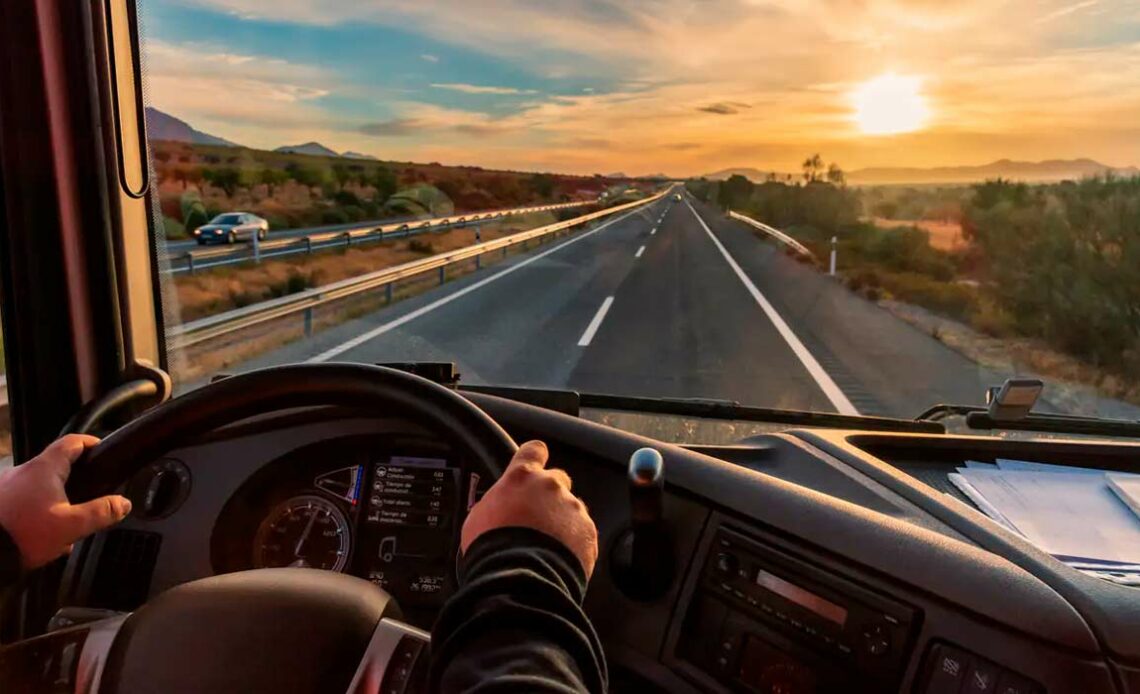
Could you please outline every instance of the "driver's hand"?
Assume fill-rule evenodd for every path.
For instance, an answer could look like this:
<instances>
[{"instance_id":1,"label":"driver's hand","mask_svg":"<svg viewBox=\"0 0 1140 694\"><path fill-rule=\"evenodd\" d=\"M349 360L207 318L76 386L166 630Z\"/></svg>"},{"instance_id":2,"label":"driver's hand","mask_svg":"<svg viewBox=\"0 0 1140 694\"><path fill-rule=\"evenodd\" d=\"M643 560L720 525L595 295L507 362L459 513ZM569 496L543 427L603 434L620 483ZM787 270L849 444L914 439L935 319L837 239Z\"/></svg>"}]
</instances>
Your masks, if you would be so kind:
<instances>
[{"instance_id":1,"label":"driver's hand","mask_svg":"<svg viewBox=\"0 0 1140 694\"><path fill-rule=\"evenodd\" d=\"M461 533L461 548L465 552L475 539L486 532L502 527L528 527L544 533L562 542L580 561L588 579L592 574L598 555L597 529L582 501L571 493L571 479L567 473L558 469L545 469L549 451L542 441L530 441L521 446L502 476L470 511Z\"/></svg>"},{"instance_id":2,"label":"driver's hand","mask_svg":"<svg viewBox=\"0 0 1140 694\"><path fill-rule=\"evenodd\" d=\"M84 537L118 523L131 511L131 502L123 496L109 495L77 505L71 505L65 494L64 485L70 473L71 466L84 450L98 443L99 439L93 436L72 434L56 440L39 455L26 463L9 469L0 474L0 525L9 533L20 552L24 570L37 568L70 551L72 543Z\"/></svg>"}]
</instances>

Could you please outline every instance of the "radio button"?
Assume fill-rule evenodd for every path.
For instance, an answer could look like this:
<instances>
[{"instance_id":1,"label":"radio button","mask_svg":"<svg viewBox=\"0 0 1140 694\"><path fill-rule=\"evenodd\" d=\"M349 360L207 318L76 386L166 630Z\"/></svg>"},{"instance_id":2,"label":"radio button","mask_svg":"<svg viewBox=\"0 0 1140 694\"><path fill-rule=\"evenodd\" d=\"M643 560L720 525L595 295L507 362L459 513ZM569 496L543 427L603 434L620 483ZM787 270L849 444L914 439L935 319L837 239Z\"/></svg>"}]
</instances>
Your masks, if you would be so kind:
<instances>
[{"instance_id":1,"label":"radio button","mask_svg":"<svg viewBox=\"0 0 1140 694\"><path fill-rule=\"evenodd\" d=\"M971 658L965 653L954 648L939 645L932 649L928 674L925 686L921 691L925 694L959 694L970 666Z\"/></svg>"},{"instance_id":2,"label":"radio button","mask_svg":"<svg viewBox=\"0 0 1140 694\"><path fill-rule=\"evenodd\" d=\"M997 667L990 663L975 658L966 676L964 686L961 690L962 694L992 694L997 690L999 673Z\"/></svg>"},{"instance_id":3,"label":"radio button","mask_svg":"<svg viewBox=\"0 0 1140 694\"><path fill-rule=\"evenodd\" d=\"M891 647L891 637L889 631L880 625L876 625L863 632L863 650L869 655L877 657L882 656L888 653Z\"/></svg>"},{"instance_id":4,"label":"radio button","mask_svg":"<svg viewBox=\"0 0 1140 694\"><path fill-rule=\"evenodd\" d=\"M719 552L716 557L715 564L717 571L724 574L735 575L739 566L739 560L734 554L727 552Z\"/></svg>"}]
</instances>

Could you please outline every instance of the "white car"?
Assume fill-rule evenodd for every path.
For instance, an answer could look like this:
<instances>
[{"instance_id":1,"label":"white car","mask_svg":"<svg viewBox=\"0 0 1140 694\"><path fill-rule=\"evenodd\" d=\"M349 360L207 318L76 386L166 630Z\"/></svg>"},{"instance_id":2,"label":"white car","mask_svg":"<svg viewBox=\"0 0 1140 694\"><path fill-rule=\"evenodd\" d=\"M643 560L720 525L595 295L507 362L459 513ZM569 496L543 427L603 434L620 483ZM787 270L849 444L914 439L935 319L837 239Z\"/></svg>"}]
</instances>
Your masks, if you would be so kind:
<instances>
[{"instance_id":1,"label":"white car","mask_svg":"<svg viewBox=\"0 0 1140 694\"><path fill-rule=\"evenodd\" d=\"M205 245L215 243L226 243L233 244L240 240L252 241L255 235L259 241L264 241L267 237L269 226L268 221L252 213L240 212L230 212L218 215L207 224L195 229L193 234L199 245Z\"/></svg>"}]
</instances>

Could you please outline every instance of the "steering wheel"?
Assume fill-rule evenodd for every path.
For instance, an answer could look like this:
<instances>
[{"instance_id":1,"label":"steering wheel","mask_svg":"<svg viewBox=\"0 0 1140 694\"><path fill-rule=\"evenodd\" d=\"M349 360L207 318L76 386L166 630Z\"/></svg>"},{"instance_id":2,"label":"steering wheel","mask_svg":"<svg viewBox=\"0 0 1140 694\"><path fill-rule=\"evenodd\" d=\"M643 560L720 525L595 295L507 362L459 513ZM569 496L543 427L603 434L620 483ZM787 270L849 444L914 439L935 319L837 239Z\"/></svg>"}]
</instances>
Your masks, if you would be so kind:
<instances>
[{"instance_id":1,"label":"steering wheel","mask_svg":"<svg viewBox=\"0 0 1140 694\"><path fill-rule=\"evenodd\" d=\"M320 570L284 568L245 571L198 580L168 590L130 615L93 625L80 657L78 691L205 691L294 692L377 691L383 678L386 691L393 678L409 676L409 666L427 640L427 634L399 622L399 609L383 590L364 579ZM347 406L365 413L396 413L435 425L468 450L479 474L496 480L518 447L508 434L481 409L453 391L422 378L390 368L357 364L305 364L274 367L229 377L166 402L107 436L75 465L66 488L73 504L115 491L148 462L180 444L223 425L255 415L294 407Z\"/></svg>"}]
</instances>

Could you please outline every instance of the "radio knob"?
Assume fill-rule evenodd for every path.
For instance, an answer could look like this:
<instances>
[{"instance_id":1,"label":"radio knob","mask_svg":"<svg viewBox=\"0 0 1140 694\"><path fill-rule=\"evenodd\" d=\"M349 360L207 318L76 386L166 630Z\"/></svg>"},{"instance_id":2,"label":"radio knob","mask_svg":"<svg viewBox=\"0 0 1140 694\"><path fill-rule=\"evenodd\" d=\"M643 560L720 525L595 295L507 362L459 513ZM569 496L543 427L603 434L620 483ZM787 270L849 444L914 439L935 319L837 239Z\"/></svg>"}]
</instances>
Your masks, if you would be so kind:
<instances>
[{"instance_id":1,"label":"radio knob","mask_svg":"<svg viewBox=\"0 0 1140 694\"><path fill-rule=\"evenodd\" d=\"M735 575L739 565L739 559L733 554L726 552L721 552L716 555L715 565L718 572L730 575Z\"/></svg>"},{"instance_id":2,"label":"radio knob","mask_svg":"<svg viewBox=\"0 0 1140 694\"><path fill-rule=\"evenodd\" d=\"M885 629L880 625L876 625L866 629L863 633L863 650L869 655L876 657L880 657L886 654L891 648L891 637L889 631Z\"/></svg>"}]
</instances>

